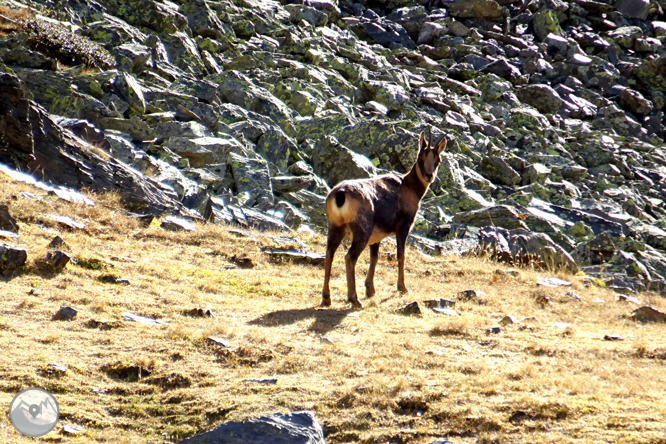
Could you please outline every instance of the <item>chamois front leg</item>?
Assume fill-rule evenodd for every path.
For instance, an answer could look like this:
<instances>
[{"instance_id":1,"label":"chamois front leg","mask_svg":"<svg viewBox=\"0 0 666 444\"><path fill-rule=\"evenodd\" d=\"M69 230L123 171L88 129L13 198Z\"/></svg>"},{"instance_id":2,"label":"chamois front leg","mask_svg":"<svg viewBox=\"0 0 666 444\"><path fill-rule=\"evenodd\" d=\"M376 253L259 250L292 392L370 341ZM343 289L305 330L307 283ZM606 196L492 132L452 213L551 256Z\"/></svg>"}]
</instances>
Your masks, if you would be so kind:
<instances>
[{"instance_id":1,"label":"chamois front leg","mask_svg":"<svg viewBox=\"0 0 666 444\"><path fill-rule=\"evenodd\" d=\"M322 292L322 299L321 306L331 306L330 290L329 286L332 264L335 253L341 242L344 236L344 228L329 226L328 232L327 247L325 263L325 275L324 284Z\"/></svg>"},{"instance_id":2,"label":"chamois front leg","mask_svg":"<svg viewBox=\"0 0 666 444\"><path fill-rule=\"evenodd\" d=\"M375 295L374 278L375 268L378 260L378 256L379 248L380 243L379 242L370 246L370 263L368 271L365 282L366 292L366 297L371 297Z\"/></svg>"},{"instance_id":3,"label":"chamois front leg","mask_svg":"<svg viewBox=\"0 0 666 444\"><path fill-rule=\"evenodd\" d=\"M362 233L354 233L354 236L351 247L345 257L348 292L348 301L352 303L352 308L359 309L364 308L358 300L355 281L355 268L358 258L367 244L369 236Z\"/></svg>"},{"instance_id":4,"label":"chamois front leg","mask_svg":"<svg viewBox=\"0 0 666 444\"><path fill-rule=\"evenodd\" d=\"M396 234L397 251L398 263L398 275L397 288L399 292L404 293L408 293L404 280L404 271L405 249L406 240L409 233L409 226L405 229L400 229Z\"/></svg>"}]
</instances>

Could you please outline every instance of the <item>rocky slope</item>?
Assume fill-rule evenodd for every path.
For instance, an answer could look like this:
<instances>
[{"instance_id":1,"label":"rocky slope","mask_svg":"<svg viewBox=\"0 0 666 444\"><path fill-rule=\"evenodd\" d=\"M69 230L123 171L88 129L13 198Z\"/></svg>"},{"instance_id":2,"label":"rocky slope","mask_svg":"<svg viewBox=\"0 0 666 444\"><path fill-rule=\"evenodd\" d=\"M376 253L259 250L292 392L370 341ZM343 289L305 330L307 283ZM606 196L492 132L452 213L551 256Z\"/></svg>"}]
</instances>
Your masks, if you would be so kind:
<instances>
[{"instance_id":1,"label":"rocky slope","mask_svg":"<svg viewBox=\"0 0 666 444\"><path fill-rule=\"evenodd\" d=\"M663 149L666 96L666 21L660 1L471 0L467 1L236 0L4 1L0 42L0 161L18 169L35 171L48 181L72 187L116 190L135 210L156 213L168 212L271 229L322 228L325 224L323 197L337 181L390 171L405 172L414 160L418 132L431 130L433 139L445 134L450 142L436 181L426 197L411 240L431 252L490 251L499 257L580 269L621 290L666 290L666 156Z\"/></svg>"}]
</instances>

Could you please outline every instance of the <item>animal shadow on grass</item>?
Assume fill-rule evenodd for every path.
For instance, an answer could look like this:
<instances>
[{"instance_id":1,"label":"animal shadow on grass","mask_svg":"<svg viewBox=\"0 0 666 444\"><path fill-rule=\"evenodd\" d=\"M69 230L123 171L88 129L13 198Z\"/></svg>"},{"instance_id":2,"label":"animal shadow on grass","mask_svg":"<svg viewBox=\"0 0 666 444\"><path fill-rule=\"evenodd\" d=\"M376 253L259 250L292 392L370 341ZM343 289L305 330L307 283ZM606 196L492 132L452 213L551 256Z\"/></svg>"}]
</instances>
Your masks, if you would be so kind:
<instances>
[{"instance_id":1,"label":"animal shadow on grass","mask_svg":"<svg viewBox=\"0 0 666 444\"><path fill-rule=\"evenodd\" d=\"M326 309L306 308L304 309L280 310L264 314L258 318L248 322L249 325L272 326L279 326L291 324L307 319L312 318L314 323L307 330L323 334L331 330L341 323L344 318L349 314L355 311L350 308L338 310L334 309Z\"/></svg>"}]
</instances>

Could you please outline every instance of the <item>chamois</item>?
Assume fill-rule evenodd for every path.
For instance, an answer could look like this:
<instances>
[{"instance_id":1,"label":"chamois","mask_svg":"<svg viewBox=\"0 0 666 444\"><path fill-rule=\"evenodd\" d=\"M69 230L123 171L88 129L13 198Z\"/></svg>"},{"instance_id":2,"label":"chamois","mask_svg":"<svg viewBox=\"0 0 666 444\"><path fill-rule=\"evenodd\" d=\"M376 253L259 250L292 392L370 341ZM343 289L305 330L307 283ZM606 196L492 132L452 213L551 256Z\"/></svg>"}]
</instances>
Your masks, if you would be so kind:
<instances>
[{"instance_id":1,"label":"chamois","mask_svg":"<svg viewBox=\"0 0 666 444\"><path fill-rule=\"evenodd\" d=\"M425 133L421 132L418 143L418 153L416 162L408 173L402 176L398 176L391 174L369 179L343 181L332 189L326 198L326 209L328 220L328 232L324 282L321 306L331 306L329 282L332 264L335 252L344 238L351 238L351 246L345 257L348 298L354 308L359 309L363 306L358 300L355 281L355 267L358 258L367 245L370 245L370 264L365 283L367 297L373 296L375 292L373 280L381 240L389 236L396 236L398 264L397 290L403 293L407 292L404 281L404 261L405 243L419 208L420 202L436 175L441 160L440 156L446 146L446 138L442 137L435 145L431 146L432 138L426 143Z\"/></svg>"}]
</instances>

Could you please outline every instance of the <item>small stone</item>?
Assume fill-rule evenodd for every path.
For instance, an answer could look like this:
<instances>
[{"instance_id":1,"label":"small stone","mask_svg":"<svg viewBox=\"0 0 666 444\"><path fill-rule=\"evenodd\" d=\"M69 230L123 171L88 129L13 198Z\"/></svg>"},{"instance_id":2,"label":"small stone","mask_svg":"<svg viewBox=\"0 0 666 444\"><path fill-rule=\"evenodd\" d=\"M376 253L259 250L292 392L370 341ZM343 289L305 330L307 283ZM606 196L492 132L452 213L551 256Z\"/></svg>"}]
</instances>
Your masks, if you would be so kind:
<instances>
[{"instance_id":1,"label":"small stone","mask_svg":"<svg viewBox=\"0 0 666 444\"><path fill-rule=\"evenodd\" d=\"M618 298L617 301L620 302L627 302L632 303L637 305L641 305L642 303L640 300L631 296L623 294L618 294Z\"/></svg>"},{"instance_id":2,"label":"small stone","mask_svg":"<svg viewBox=\"0 0 666 444\"><path fill-rule=\"evenodd\" d=\"M333 344L334 342L334 341L323 335L319 338L322 343Z\"/></svg>"},{"instance_id":3,"label":"small stone","mask_svg":"<svg viewBox=\"0 0 666 444\"><path fill-rule=\"evenodd\" d=\"M443 314L449 316L460 316L458 313L451 309L445 308L443 308L433 307L432 310L440 314Z\"/></svg>"},{"instance_id":4,"label":"small stone","mask_svg":"<svg viewBox=\"0 0 666 444\"><path fill-rule=\"evenodd\" d=\"M191 223L185 219L171 216L168 216L160 225L160 227L166 230L173 231L188 231L190 232L195 231L195 226Z\"/></svg>"},{"instance_id":5,"label":"small stone","mask_svg":"<svg viewBox=\"0 0 666 444\"><path fill-rule=\"evenodd\" d=\"M59 248L68 249L69 247L65 242L60 236L55 236L49 244L48 243L48 248L55 248L55 249Z\"/></svg>"},{"instance_id":6,"label":"small stone","mask_svg":"<svg viewBox=\"0 0 666 444\"><path fill-rule=\"evenodd\" d=\"M521 274L517 271L506 271L498 269L496 269L495 272L495 274L500 275L504 275L514 277L519 277L520 275Z\"/></svg>"},{"instance_id":7,"label":"small stone","mask_svg":"<svg viewBox=\"0 0 666 444\"><path fill-rule=\"evenodd\" d=\"M508 316L504 316L499 322L500 325L507 325L516 324L519 322L518 321L515 317L511 315L506 315Z\"/></svg>"},{"instance_id":8,"label":"small stone","mask_svg":"<svg viewBox=\"0 0 666 444\"><path fill-rule=\"evenodd\" d=\"M418 303L418 302L414 301L414 302L409 303L404 306L398 310L398 313L405 315L420 315L423 313L422 312Z\"/></svg>"},{"instance_id":9,"label":"small stone","mask_svg":"<svg viewBox=\"0 0 666 444\"><path fill-rule=\"evenodd\" d=\"M604 340L609 341L623 341L624 339L623 337L618 335L612 334L607 334L604 336Z\"/></svg>"},{"instance_id":10,"label":"small stone","mask_svg":"<svg viewBox=\"0 0 666 444\"><path fill-rule=\"evenodd\" d=\"M232 348L230 344L225 340L221 338L217 337L208 337L206 340L207 343L214 346L232 350Z\"/></svg>"},{"instance_id":11,"label":"small stone","mask_svg":"<svg viewBox=\"0 0 666 444\"><path fill-rule=\"evenodd\" d=\"M243 382L257 383L261 384L272 385L277 383L277 378L251 378L243 380Z\"/></svg>"},{"instance_id":12,"label":"small stone","mask_svg":"<svg viewBox=\"0 0 666 444\"><path fill-rule=\"evenodd\" d=\"M663 312L653 307L649 306L642 306L632 312L632 319L643 322L655 322L666 323L666 313Z\"/></svg>"},{"instance_id":13,"label":"small stone","mask_svg":"<svg viewBox=\"0 0 666 444\"><path fill-rule=\"evenodd\" d=\"M61 225L67 228L72 229L85 229L85 225L79 222L74 221L71 217L65 216L51 215L47 215L48 220L49 219L57 222Z\"/></svg>"},{"instance_id":14,"label":"small stone","mask_svg":"<svg viewBox=\"0 0 666 444\"><path fill-rule=\"evenodd\" d=\"M67 372L67 368L64 365L56 363L50 363L48 364L49 370L49 372L55 374L63 374Z\"/></svg>"},{"instance_id":15,"label":"small stone","mask_svg":"<svg viewBox=\"0 0 666 444\"><path fill-rule=\"evenodd\" d=\"M62 306L57 313L53 316L53 320L71 320L76 317L76 316L78 312L77 310L71 307L67 306Z\"/></svg>"},{"instance_id":16,"label":"small stone","mask_svg":"<svg viewBox=\"0 0 666 444\"><path fill-rule=\"evenodd\" d=\"M561 286L571 286L572 284L571 282L564 280L563 280L556 278L538 278L537 285L540 286L544 286L554 288Z\"/></svg>"},{"instance_id":17,"label":"small stone","mask_svg":"<svg viewBox=\"0 0 666 444\"><path fill-rule=\"evenodd\" d=\"M568 323L555 323L553 326L556 328L563 330L564 330L568 329L572 327L572 325Z\"/></svg>"},{"instance_id":18,"label":"small stone","mask_svg":"<svg viewBox=\"0 0 666 444\"><path fill-rule=\"evenodd\" d=\"M230 258L238 267L243 268L253 268L255 265L254 261L249 257L243 254L244 255L235 255Z\"/></svg>"},{"instance_id":19,"label":"small stone","mask_svg":"<svg viewBox=\"0 0 666 444\"><path fill-rule=\"evenodd\" d=\"M465 290L458 293L458 298L468 300L477 298L478 295L476 291L472 290Z\"/></svg>"},{"instance_id":20,"label":"small stone","mask_svg":"<svg viewBox=\"0 0 666 444\"><path fill-rule=\"evenodd\" d=\"M83 426L71 426L65 425L63 428L62 432L65 434L76 434L80 433L83 429Z\"/></svg>"},{"instance_id":21,"label":"small stone","mask_svg":"<svg viewBox=\"0 0 666 444\"><path fill-rule=\"evenodd\" d=\"M52 266L55 271L60 271L64 269L67 264L71 260L70 256L65 253L57 250L52 252L48 252L46 256L45 261Z\"/></svg>"},{"instance_id":22,"label":"small stone","mask_svg":"<svg viewBox=\"0 0 666 444\"><path fill-rule=\"evenodd\" d=\"M209 309L194 308L190 310L185 310L184 309L183 314L187 316L198 317L213 317L213 312Z\"/></svg>"},{"instance_id":23,"label":"small stone","mask_svg":"<svg viewBox=\"0 0 666 444\"><path fill-rule=\"evenodd\" d=\"M4 230L0 230L0 238L12 239L16 239L19 237L16 233L9 231Z\"/></svg>"},{"instance_id":24,"label":"small stone","mask_svg":"<svg viewBox=\"0 0 666 444\"><path fill-rule=\"evenodd\" d=\"M488 334L498 334L501 332L501 328L496 326L497 327L491 327L487 329Z\"/></svg>"},{"instance_id":25,"label":"small stone","mask_svg":"<svg viewBox=\"0 0 666 444\"><path fill-rule=\"evenodd\" d=\"M575 293L571 291L569 291L565 293L565 296L567 296L579 301L581 301L582 300L580 296Z\"/></svg>"},{"instance_id":26,"label":"small stone","mask_svg":"<svg viewBox=\"0 0 666 444\"><path fill-rule=\"evenodd\" d=\"M536 301L535 302L543 308L545 308L546 305L550 304L551 301L549 297L543 295L539 295L536 299Z\"/></svg>"},{"instance_id":27,"label":"small stone","mask_svg":"<svg viewBox=\"0 0 666 444\"><path fill-rule=\"evenodd\" d=\"M456 302L452 300L443 299L441 298L437 298L439 299L427 300L422 302L426 305L426 307L433 309L434 308L445 308L454 306Z\"/></svg>"},{"instance_id":28,"label":"small stone","mask_svg":"<svg viewBox=\"0 0 666 444\"><path fill-rule=\"evenodd\" d=\"M369 101L365 103L364 108L365 111L373 112L382 115L387 115L389 111L388 107L379 103L375 101Z\"/></svg>"},{"instance_id":29,"label":"small stone","mask_svg":"<svg viewBox=\"0 0 666 444\"><path fill-rule=\"evenodd\" d=\"M107 274L100 276L98 279L100 282L114 284L130 285L130 283L127 279L118 277L111 274Z\"/></svg>"},{"instance_id":30,"label":"small stone","mask_svg":"<svg viewBox=\"0 0 666 444\"><path fill-rule=\"evenodd\" d=\"M315 265L324 265L325 259L325 255L316 253L293 249L266 249L262 251L270 256L276 258L289 259L293 261L293 263L309 263Z\"/></svg>"},{"instance_id":31,"label":"small stone","mask_svg":"<svg viewBox=\"0 0 666 444\"><path fill-rule=\"evenodd\" d=\"M168 322L160 321L155 319L133 314L127 313L121 313L121 318L126 321L138 322L149 325L168 325Z\"/></svg>"}]
</instances>

